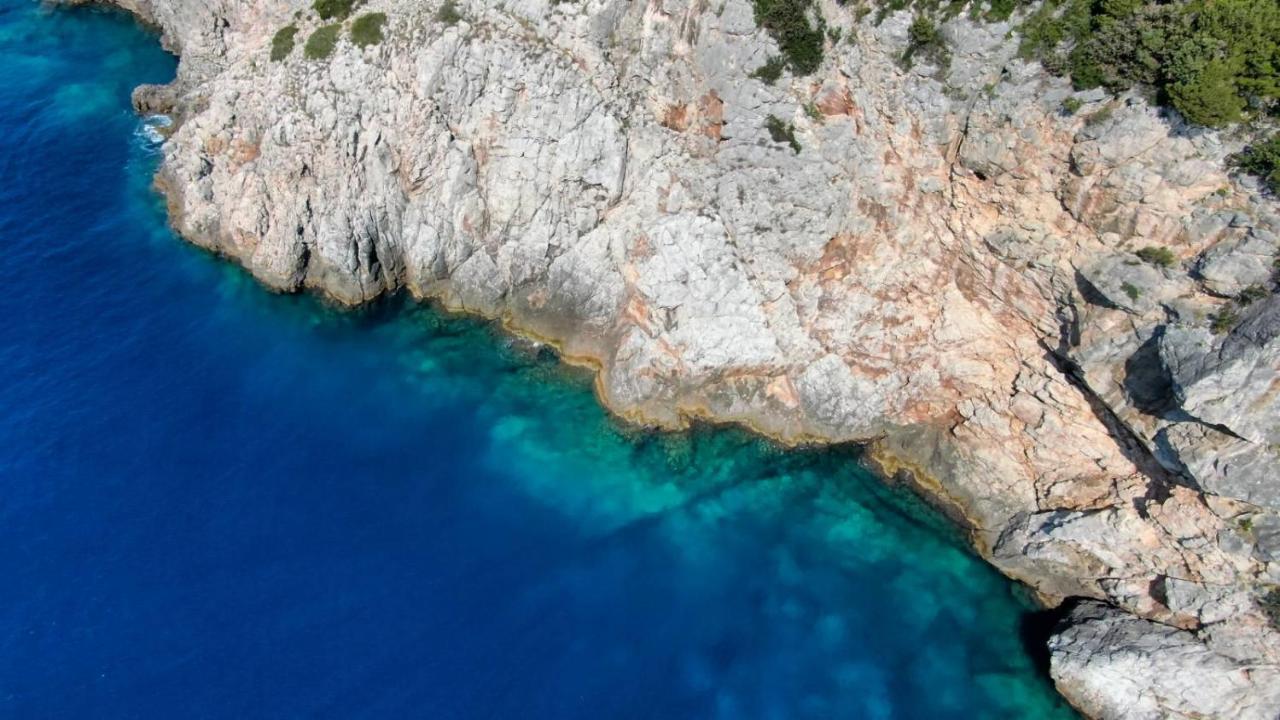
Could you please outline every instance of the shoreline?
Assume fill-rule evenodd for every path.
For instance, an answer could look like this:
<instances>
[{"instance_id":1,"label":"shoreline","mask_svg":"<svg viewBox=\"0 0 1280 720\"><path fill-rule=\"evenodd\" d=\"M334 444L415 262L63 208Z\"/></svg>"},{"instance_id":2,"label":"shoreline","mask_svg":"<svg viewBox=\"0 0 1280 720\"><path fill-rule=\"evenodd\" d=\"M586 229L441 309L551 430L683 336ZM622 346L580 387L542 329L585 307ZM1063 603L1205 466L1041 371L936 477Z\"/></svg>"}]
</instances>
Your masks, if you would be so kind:
<instances>
[{"instance_id":1,"label":"shoreline","mask_svg":"<svg viewBox=\"0 0 1280 720\"><path fill-rule=\"evenodd\" d=\"M609 339L591 336L590 330L573 334L582 318L553 308L534 318L534 309L514 297L528 288L513 288L497 302L468 303L450 276L423 286L405 277L403 266L391 273L379 263L375 287L368 291L362 278L335 278L349 284L337 290L325 283L334 280L332 267L317 272L309 254L289 277L257 264L225 227L214 225L208 237L188 226L185 187L190 181L170 176L168 152L154 183L166 203L169 225L180 238L246 270L261 285L277 293L307 293L339 308L358 308L398 293L453 314L478 318L507 334L552 348L561 363L591 371L595 399L611 416L631 426L679 432L693 424L735 427L785 448L859 446L862 464L887 485L906 484L917 496L947 517L966 537L971 550L1008 579L1025 586L1040 605L1065 612L1071 600L1102 600L1117 612L1163 626L1185 629L1188 622L1173 608L1160 606L1159 598L1108 588L1108 572L1095 577L1082 571L1093 572L1091 558L1070 559L1062 567L1024 550L1046 542L1042 536L1059 518L1086 522L1107 505L1110 495L1088 498L1089 488L1068 490L1087 494L1082 503L1071 498L1037 497L1028 506L1022 498L1000 498L1001 488L986 488L978 468L986 470L985 460L961 455L970 449L946 436L956 429L923 421L908 426L882 425L880 431L860 437L830 437L812 431L821 424L793 410L798 417L767 415L767 402L718 410L708 398L722 378L700 376L693 391L681 386L676 375L669 398L621 405L610 393ZM1120 502L1152 502L1151 497L1173 498L1173 512L1205 502L1202 494L1174 486L1135 467L1130 477L1112 477L1112 493ZM180 74L170 86L144 88L142 101L135 93L135 106L169 103L175 135L184 123L179 95L189 92ZM1116 434L1116 426L1132 431L1096 393L1092 398L1111 414L1112 423L1095 417L1122 452L1129 438ZM1224 511L1212 507L1193 521L1208 535L1221 512L1223 525L1235 510L1229 503ZM1122 514L1106 530L1123 543L1138 543ZM132 0L120 2L72 0L71 4L122 4L137 19L142 9ZM1140 565L1124 569L1143 581L1149 570ZM1083 381L1074 390L1086 396L1095 390ZM159 22L163 46L175 46ZM1178 575L1161 567L1163 560L1152 563L1162 575ZM1084 712L1076 696L1063 692L1069 701ZM352 282L358 283L359 299L350 293ZM1140 506L1132 511L1139 517L1150 511ZM1138 560L1150 561L1138 544ZM1097 537L1107 552L1108 535ZM393 268L404 258L389 258ZM1157 537L1156 544L1174 541ZM1163 528L1172 539L1178 535Z\"/></svg>"}]
</instances>

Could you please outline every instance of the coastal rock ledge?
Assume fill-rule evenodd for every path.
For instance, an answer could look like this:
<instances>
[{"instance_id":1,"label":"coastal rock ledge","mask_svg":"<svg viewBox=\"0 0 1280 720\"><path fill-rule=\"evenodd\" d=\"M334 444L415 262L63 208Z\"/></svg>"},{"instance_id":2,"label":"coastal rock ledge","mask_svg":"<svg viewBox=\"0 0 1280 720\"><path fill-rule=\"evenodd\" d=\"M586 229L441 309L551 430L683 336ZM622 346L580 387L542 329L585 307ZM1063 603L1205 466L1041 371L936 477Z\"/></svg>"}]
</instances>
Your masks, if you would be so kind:
<instances>
[{"instance_id":1,"label":"coastal rock ledge","mask_svg":"<svg viewBox=\"0 0 1280 720\"><path fill-rule=\"evenodd\" d=\"M1057 687L1083 712L1103 718L1278 718L1280 710L1280 486L1275 477L1280 429L1280 300L1270 295L1280 224L1276 203L1251 179L1230 176L1225 160L1247 137L1191 127L1137 97L1078 91L1019 56L1011 23L952 18L940 27L951 62L905 61L911 13L867 14L832 0L817 3L829 29L817 71L768 83L753 74L780 50L756 24L750 0L367 0L356 13L384 13L385 24L353 43L352 20L327 31L308 0L111 0L155 27L181 60L175 83L136 92L138 110L172 117L159 178L177 231L191 241L236 260L272 289L313 290L353 306L397 290L500 320L598 369L598 395L617 414L637 422L676 428L696 419L738 423L786 442L860 442L885 474L911 482L966 526L978 551L1050 605L1074 603L1051 645Z\"/></svg>"}]
</instances>

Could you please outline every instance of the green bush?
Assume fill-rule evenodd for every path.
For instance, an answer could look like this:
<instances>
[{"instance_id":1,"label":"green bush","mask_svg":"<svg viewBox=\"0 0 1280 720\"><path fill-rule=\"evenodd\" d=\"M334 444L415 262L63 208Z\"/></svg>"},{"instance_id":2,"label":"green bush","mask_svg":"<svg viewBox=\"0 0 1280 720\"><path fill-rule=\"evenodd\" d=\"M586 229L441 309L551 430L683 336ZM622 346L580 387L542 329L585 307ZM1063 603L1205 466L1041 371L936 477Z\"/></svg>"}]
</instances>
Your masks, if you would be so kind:
<instances>
[{"instance_id":1,"label":"green bush","mask_svg":"<svg viewBox=\"0 0 1280 720\"><path fill-rule=\"evenodd\" d=\"M1135 255L1142 260L1156 266L1165 268L1171 267L1177 262L1177 258L1172 251L1165 247L1151 246L1147 246L1135 252Z\"/></svg>"},{"instance_id":2,"label":"green bush","mask_svg":"<svg viewBox=\"0 0 1280 720\"><path fill-rule=\"evenodd\" d=\"M446 25L455 25L463 19L462 15L458 10L454 0L446 0L439 9L436 14L436 19Z\"/></svg>"},{"instance_id":3,"label":"green bush","mask_svg":"<svg viewBox=\"0 0 1280 720\"><path fill-rule=\"evenodd\" d=\"M937 26L929 16L921 14L916 16L908 29L908 45L901 59L904 66L910 67L917 55L923 55L931 62L945 68L949 63L949 58L942 35Z\"/></svg>"},{"instance_id":4,"label":"green bush","mask_svg":"<svg viewBox=\"0 0 1280 720\"><path fill-rule=\"evenodd\" d=\"M1221 334L1229 332L1240 320L1239 316L1235 309L1228 304L1216 313L1209 316L1210 322L1210 329L1213 334Z\"/></svg>"},{"instance_id":5,"label":"green bush","mask_svg":"<svg viewBox=\"0 0 1280 720\"><path fill-rule=\"evenodd\" d=\"M793 72L799 76L809 75L818 69L823 59L823 41L825 33L825 24L813 0L753 0L754 15L757 25L767 30L777 43ZM811 23L808 16L811 10L817 15L817 26Z\"/></svg>"},{"instance_id":6,"label":"green bush","mask_svg":"<svg viewBox=\"0 0 1280 720\"><path fill-rule=\"evenodd\" d=\"M771 85L776 83L781 76L787 62L781 56L776 56L769 59L761 66L751 73L750 76Z\"/></svg>"},{"instance_id":7,"label":"green bush","mask_svg":"<svg viewBox=\"0 0 1280 720\"><path fill-rule=\"evenodd\" d=\"M295 46L295 40L298 30L296 26L290 25L279 30L273 37L271 47L270 57L271 61L276 62L284 60L291 53Z\"/></svg>"},{"instance_id":8,"label":"green bush","mask_svg":"<svg viewBox=\"0 0 1280 720\"><path fill-rule=\"evenodd\" d=\"M984 16L987 21L1003 21L1008 19L1012 14L1019 4L1018 0L991 0L989 7Z\"/></svg>"},{"instance_id":9,"label":"green bush","mask_svg":"<svg viewBox=\"0 0 1280 720\"><path fill-rule=\"evenodd\" d=\"M1247 102L1240 96L1231 70L1224 61L1211 58L1198 71L1184 79L1170 84L1167 89L1172 104L1186 117L1196 123L1214 127L1224 126L1242 119Z\"/></svg>"},{"instance_id":10,"label":"green bush","mask_svg":"<svg viewBox=\"0 0 1280 720\"><path fill-rule=\"evenodd\" d=\"M314 60L325 59L331 56L335 48L341 29L341 24L331 24L316 29L307 40L303 50L305 58Z\"/></svg>"},{"instance_id":11,"label":"green bush","mask_svg":"<svg viewBox=\"0 0 1280 720\"><path fill-rule=\"evenodd\" d=\"M911 45L919 47L941 43L941 36L936 24L926 15L917 15L908 29L908 38Z\"/></svg>"},{"instance_id":12,"label":"green bush","mask_svg":"<svg viewBox=\"0 0 1280 720\"><path fill-rule=\"evenodd\" d=\"M1107 105L1097 111L1092 113L1087 117L1085 122L1087 126L1098 126L1110 120L1113 116L1114 110L1111 105Z\"/></svg>"},{"instance_id":13,"label":"green bush","mask_svg":"<svg viewBox=\"0 0 1280 720\"><path fill-rule=\"evenodd\" d=\"M362 4L363 0L314 0L313 4L313 8L322 20L340 19L338 20L346 19L357 6Z\"/></svg>"},{"instance_id":14,"label":"green bush","mask_svg":"<svg viewBox=\"0 0 1280 720\"><path fill-rule=\"evenodd\" d=\"M1259 285L1253 285L1246 288L1236 295L1235 302L1242 307L1246 307L1257 301L1264 299L1268 294L1267 289Z\"/></svg>"},{"instance_id":15,"label":"green bush","mask_svg":"<svg viewBox=\"0 0 1280 720\"><path fill-rule=\"evenodd\" d=\"M1062 101L1062 112L1067 115L1075 115L1083 106L1083 102L1079 99L1075 97L1068 97Z\"/></svg>"},{"instance_id":16,"label":"green bush","mask_svg":"<svg viewBox=\"0 0 1280 720\"><path fill-rule=\"evenodd\" d=\"M773 115L769 115L766 119L765 126L774 142L786 142L797 155L801 150L801 146L795 136L795 130L794 125L787 123Z\"/></svg>"},{"instance_id":17,"label":"green bush","mask_svg":"<svg viewBox=\"0 0 1280 720\"><path fill-rule=\"evenodd\" d=\"M1280 133L1275 133L1267 140L1250 146L1233 158L1233 164L1238 168L1261 179L1264 185L1273 193L1280 195Z\"/></svg>"},{"instance_id":18,"label":"green bush","mask_svg":"<svg viewBox=\"0 0 1280 720\"><path fill-rule=\"evenodd\" d=\"M1122 291L1129 297L1131 301L1135 301L1139 299L1141 292L1137 287L1128 282L1124 282L1121 287Z\"/></svg>"},{"instance_id":19,"label":"green bush","mask_svg":"<svg viewBox=\"0 0 1280 720\"><path fill-rule=\"evenodd\" d=\"M1260 597L1259 606L1273 628L1280 630L1280 586L1273 586Z\"/></svg>"},{"instance_id":20,"label":"green bush","mask_svg":"<svg viewBox=\"0 0 1280 720\"><path fill-rule=\"evenodd\" d=\"M1173 106L1192 123L1217 127L1244 119L1251 110L1264 110L1280 101L1280 4L1275 0L1049 0L1022 24L1020 52L1027 59L1039 57L1051 71L1070 75L1076 88L1105 87L1114 91L1136 86L1150 88L1158 99Z\"/></svg>"},{"instance_id":21,"label":"green bush","mask_svg":"<svg viewBox=\"0 0 1280 720\"><path fill-rule=\"evenodd\" d=\"M365 47L379 44L384 39L382 31L387 19L385 14L379 12L365 14L357 18L353 23L351 29L351 38L353 43L359 47Z\"/></svg>"}]
</instances>

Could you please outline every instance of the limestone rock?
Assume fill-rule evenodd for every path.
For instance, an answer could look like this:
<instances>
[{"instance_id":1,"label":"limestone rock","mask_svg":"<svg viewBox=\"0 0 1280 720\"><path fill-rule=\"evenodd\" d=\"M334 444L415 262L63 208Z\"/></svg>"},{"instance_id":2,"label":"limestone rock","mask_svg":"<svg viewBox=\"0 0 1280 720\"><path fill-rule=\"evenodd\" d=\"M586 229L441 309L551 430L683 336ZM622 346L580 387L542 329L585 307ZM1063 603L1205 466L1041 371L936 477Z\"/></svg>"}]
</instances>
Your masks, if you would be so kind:
<instances>
[{"instance_id":1,"label":"limestone rock","mask_svg":"<svg viewBox=\"0 0 1280 720\"><path fill-rule=\"evenodd\" d=\"M1146 621L1097 602L1082 602L1070 613L1050 642L1052 676L1060 691L1086 714L1095 717L1134 720L1196 719L1210 717L1235 718L1239 720L1271 720L1280 714L1280 671L1275 667L1255 667L1212 651L1192 633Z\"/></svg>"},{"instance_id":2,"label":"limestone rock","mask_svg":"<svg viewBox=\"0 0 1280 720\"><path fill-rule=\"evenodd\" d=\"M1241 233L1214 245L1198 259L1196 268L1197 273L1211 291L1229 297L1233 297L1252 287L1263 287L1269 284L1275 271L1275 265L1280 248L1280 239L1272 232L1259 228L1250 228L1247 232Z\"/></svg>"},{"instance_id":3,"label":"limestone rock","mask_svg":"<svg viewBox=\"0 0 1280 720\"><path fill-rule=\"evenodd\" d=\"M1206 328L1175 325L1167 329L1160 342L1160 356L1172 379L1174 395L1180 408L1189 415L1205 423L1223 428L1240 438L1259 444L1280 444L1280 296L1271 296L1248 309L1238 325L1222 336L1215 336Z\"/></svg>"},{"instance_id":4,"label":"limestone rock","mask_svg":"<svg viewBox=\"0 0 1280 720\"><path fill-rule=\"evenodd\" d=\"M1156 455L1171 468L1183 472L1199 487L1213 493L1242 499L1260 506L1280 509L1280 486L1275 473L1280 464L1280 454L1273 444L1251 442L1198 422L1172 423L1156 435Z\"/></svg>"}]
</instances>

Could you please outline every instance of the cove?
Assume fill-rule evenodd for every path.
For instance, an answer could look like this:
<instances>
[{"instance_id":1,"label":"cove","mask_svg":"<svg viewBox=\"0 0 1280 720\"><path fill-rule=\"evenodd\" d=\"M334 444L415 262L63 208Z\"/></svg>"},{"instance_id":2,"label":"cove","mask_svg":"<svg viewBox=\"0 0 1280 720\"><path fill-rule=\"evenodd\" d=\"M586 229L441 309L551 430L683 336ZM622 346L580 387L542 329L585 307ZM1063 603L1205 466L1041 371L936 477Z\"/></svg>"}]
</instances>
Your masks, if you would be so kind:
<instances>
[{"instance_id":1,"label":"cove","mask_svg":"<svg viewBox=\"0 0 1280 720\"><path fill-rule=\"evenodd\" d=\"M394 299L362 312L336 312L309 298L269 295L242 272L174 238L149 183L159 155L153 132L128 107L132 86L172 78L175 61L126 16L89 10L53 11L24 0L0 0L0 284L0 716L18 718L761 718L1072 718L1020 638L1031 609L1010 584L969 552L958 534L910 493L888 487L859 467L853 450L783 450L740 431L706 428L675 435L622 427L598 407L587 376L533 346L505 339L488 325Z\"/></svg>"}]
</instances>

